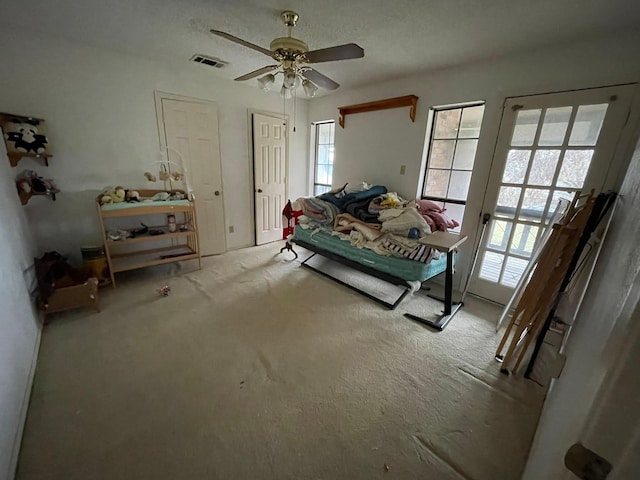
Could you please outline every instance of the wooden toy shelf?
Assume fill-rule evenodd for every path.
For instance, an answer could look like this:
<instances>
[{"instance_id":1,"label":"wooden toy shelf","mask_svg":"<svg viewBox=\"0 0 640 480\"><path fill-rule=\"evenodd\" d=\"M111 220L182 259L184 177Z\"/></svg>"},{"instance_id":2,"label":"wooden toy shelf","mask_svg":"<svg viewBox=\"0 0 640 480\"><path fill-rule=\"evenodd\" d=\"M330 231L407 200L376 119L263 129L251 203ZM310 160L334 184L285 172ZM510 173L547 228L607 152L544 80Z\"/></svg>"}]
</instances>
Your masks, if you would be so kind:
<instances>
[{"instance_id":1,"label":"wooden toy shelf","mask_svg":"<svg viewBox=\"0 0 640 480\"><path fill-rule=\"evenodd\" d=\"M187 260L198 260L198 267L201 268L201 256L199 248L197 225L195 207L195 199L163 202L142 202L138 204L116 205L109 205L101 206L98 197L96 204L103 236L103 241L112 283L115 289L115 273L152 266ZM186 226L187 230L170 232L168 224L149 227L149 231L164 232L161 234L153 235L146 233L120 240L113 240L107 235L110 229L119 228L116 221L134 217L142 223L145 216L162 215L166 216L171 214L176 215L179 224ZM163 190L139 190L141 197L151 197ZM159 244L164 246L153 246Z\"/></svg>"}]
</instances>

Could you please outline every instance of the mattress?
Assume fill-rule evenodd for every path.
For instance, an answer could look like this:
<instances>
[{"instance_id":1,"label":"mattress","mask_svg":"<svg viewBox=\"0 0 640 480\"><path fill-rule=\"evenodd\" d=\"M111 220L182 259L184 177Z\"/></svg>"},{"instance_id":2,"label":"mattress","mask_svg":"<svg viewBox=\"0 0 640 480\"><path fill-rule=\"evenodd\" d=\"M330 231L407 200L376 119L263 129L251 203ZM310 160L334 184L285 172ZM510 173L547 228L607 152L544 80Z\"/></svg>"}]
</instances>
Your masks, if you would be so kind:
<instances>
[{"instance_id":1,"label":"mattress","mask_svg":"<svg viewBox=\"0 0 640 480\"><path fill-rule=\"evenodd\" d=\"M441 255L439 259L433 259L428 264L398 257L380 255L369 249L355 247L347 241L323 231L316 231L297 227L294 232L293 239L294 243L298 240L318 248L335 254L363 265L408 281L424 281L446 270L446 255Z\"/></svg>"},{"instance_id":2,"label":"mattress","mask_svg":"<svg viewBox=\"0 0 640 480\"><path fill-rule=\"evenodd\" d=\"M126 202L106 204L101 206L102 211L109 211L118 210L141 207L162 206L190 206L190 203L188 199L184 199L182 200L172 200L152 202Z\"/></svg>"}]
</instances>

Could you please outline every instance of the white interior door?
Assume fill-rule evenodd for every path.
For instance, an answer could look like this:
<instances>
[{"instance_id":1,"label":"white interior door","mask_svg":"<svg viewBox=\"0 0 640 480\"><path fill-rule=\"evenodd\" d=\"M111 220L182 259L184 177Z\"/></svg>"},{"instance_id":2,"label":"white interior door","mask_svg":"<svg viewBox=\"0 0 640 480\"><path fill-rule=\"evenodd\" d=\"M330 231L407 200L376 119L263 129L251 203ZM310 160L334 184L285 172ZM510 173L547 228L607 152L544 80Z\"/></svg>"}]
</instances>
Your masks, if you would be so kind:
<instances>
[{"instance_id":1,"label":"white interior door","mask_svg":"<svg viewBox=\"0 0 640 480\"><path fill-rule=\"evenodd\" d=\"M619 136L628 114L634 86L622 86L507 99L505 105L483 211L493 214L483 243L480 247L477 266L470 281L470 292L503 304L507 302L520 278L539 239L560 198L572 198L575 191L601 190L613 187L620 165L613 165L612 161Z\"/></svg>"},{"instance_id":2,"label":"white interior door","mask_svg":"<svg viewBox=\"0 0 640 480\"><path fill-rule=\"evenodd\" d=\"M180 155L184 161L191 187L195 196L200 250L202 255L220 254L226 252L226 239L224 213L221 164L219 141L217 106L209 102L186 101L162 98L162 113L169 159L177 164L181 163Z\"/></svg>"},{"instance_id":3,"label":"white interior door","mask_svg":"<svg viewBox=\"0 0 640 480\"><path fill-rule=\"evenodd\" d=\"M281 118L258 114L253 114L253 144L256 234L256 244L258 245L282 239L282 211L286 203L287 165L286 161L287 155L287 147L285 134L286 126Z\"/></svg>"}]
</instances>

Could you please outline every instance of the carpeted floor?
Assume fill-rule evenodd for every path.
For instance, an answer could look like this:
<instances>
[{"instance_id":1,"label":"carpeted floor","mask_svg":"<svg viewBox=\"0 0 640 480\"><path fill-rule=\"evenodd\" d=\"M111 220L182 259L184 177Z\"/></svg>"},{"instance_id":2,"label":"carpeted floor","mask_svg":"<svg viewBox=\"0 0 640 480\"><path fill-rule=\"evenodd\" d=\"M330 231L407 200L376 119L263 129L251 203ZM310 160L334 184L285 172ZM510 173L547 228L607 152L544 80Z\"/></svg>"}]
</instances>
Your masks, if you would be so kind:
<instances>
[{"instance_id":1,"label":"carpeted floor","mask_svg":"<svg viewBox=\"0 0 640 480\"><path fill-rule=\"evenodd\" d=\"M443 332L434 331L401 316L406 310L417 314L421 308L441 309L441 304L417 294L392 312L337 284L275 254L280 245L272 244L203 259L203 270L192 270L192 264L143 270L120 277L119 289L102 289L103 312L78 311L59 316L45 328L18 469L19 480L128 479L463 479L486 480L520 478L545 392L529 381L501 375L493 354L499 338L492 327L499 310L472 297ZM155 293L164 284L170 285L172 293L164 299Z\"/></svg>"}]
</instances>

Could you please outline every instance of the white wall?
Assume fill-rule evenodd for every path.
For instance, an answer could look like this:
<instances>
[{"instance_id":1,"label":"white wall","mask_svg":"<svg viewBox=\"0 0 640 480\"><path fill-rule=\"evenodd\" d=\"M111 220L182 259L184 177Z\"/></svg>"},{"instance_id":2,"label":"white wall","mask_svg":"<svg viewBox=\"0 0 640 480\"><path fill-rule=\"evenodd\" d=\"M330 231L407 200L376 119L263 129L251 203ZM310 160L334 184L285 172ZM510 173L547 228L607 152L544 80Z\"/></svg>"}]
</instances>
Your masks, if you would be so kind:
<instances>
[{"instance_id":1,"label":"white wall","mask_svg":"<svg viewBox=\"0 0 640 480\"><path fill-rule=\"evenodd\" d=\"M411 124L408 108L381 111L347 116L344 130L337 126L335 142L334 186L349 181L366 180L373 183L382 183L406 197L411 198L418 193L427 125L429 107L481 100L486 102L483 124L462 232L472 237L477 230L485 188L488 180L504 99L509 96L525 95L635 82L640 81L640 57L635 46L640 44L640 31L559 47L555 46L540 50L417 75L352 90L338 92L311 102L309 117L310 122L338 118L337 107L411 94L419 96L416 122ZM473 241L463 245L459 268L464 277ZM400 165L407 165L405 176L400 175ZM425 45L425 48L437 48L437 45ZM637 107L634 116L638 115Z\"/></svg>"},{"instance_id":2,"label":"white wall","mask_svg":"<svg viewBox=\"0 0 640 480\"><path fill-rule=\"evenodd\" d=\"M0 343L0 479L12 479L14 472L32 378L32 369L34 365L39 338L39 325L29 293L32 288L34 247L25 212L18 199L14 182L15 170L11 168L7 158L4 143L0 142Z\"/></svg>"},{"instance_id":3,"label":"white wall","mask_svg":"<svg viewBox=\"0 0 640 480\"><path fill-rule=\"evenodd\" d=\"M251 209L253 198L252 172L249 157L248 108L282 113L283 103L277 93L266 94L259 89L217 78L214 71L188 61L166 64L51 38L40 38L33 32L0 31L0 63L4 66L0 81L0 111L45 118L54 157L48 169L31 159L22 159L17 170L33 168L42 175L54 179L61 191L55 204L45 197L33 198L26 209L40 250L56 250L78 256L80 245L100 241L94 198L104 186L120 184L130 188L149 188L142 174L151 162L159 159L159 145L154 102L154 90L214 101L218 103L226 222L235 227L235 233L227 235L227 246L231 249L253 244ZM290 196L306 195L308 171L308 101L297 102L297 133L290 133Z\"/></svg>"},{"instance_id":4,"label":"white wall","mask_svg":"<svg viewBox=\"0 0 640 480\"><path fill-rule=\"evenodd\" d=\"M638 459L628 450L639 443L638 409L640 400L640 384L637 380L637 362L625 369L621 360L638 358L640 331L638 327L638 309L640 302L640 214L640 146L639 142L620 192L621 196L589 287L566 346L567 362L561 376L554 384L545 404L523 478L527 480L575 478L563 467L563 458L566 451L573 443L582 440L586 446L614 463L618 470L616 478L638 478L619 474L621 469L630 468ZM625 393L625 398L604 398L618 391ZM592 409L597 399L601 403Z\"/></svg>"}]
</instances>

